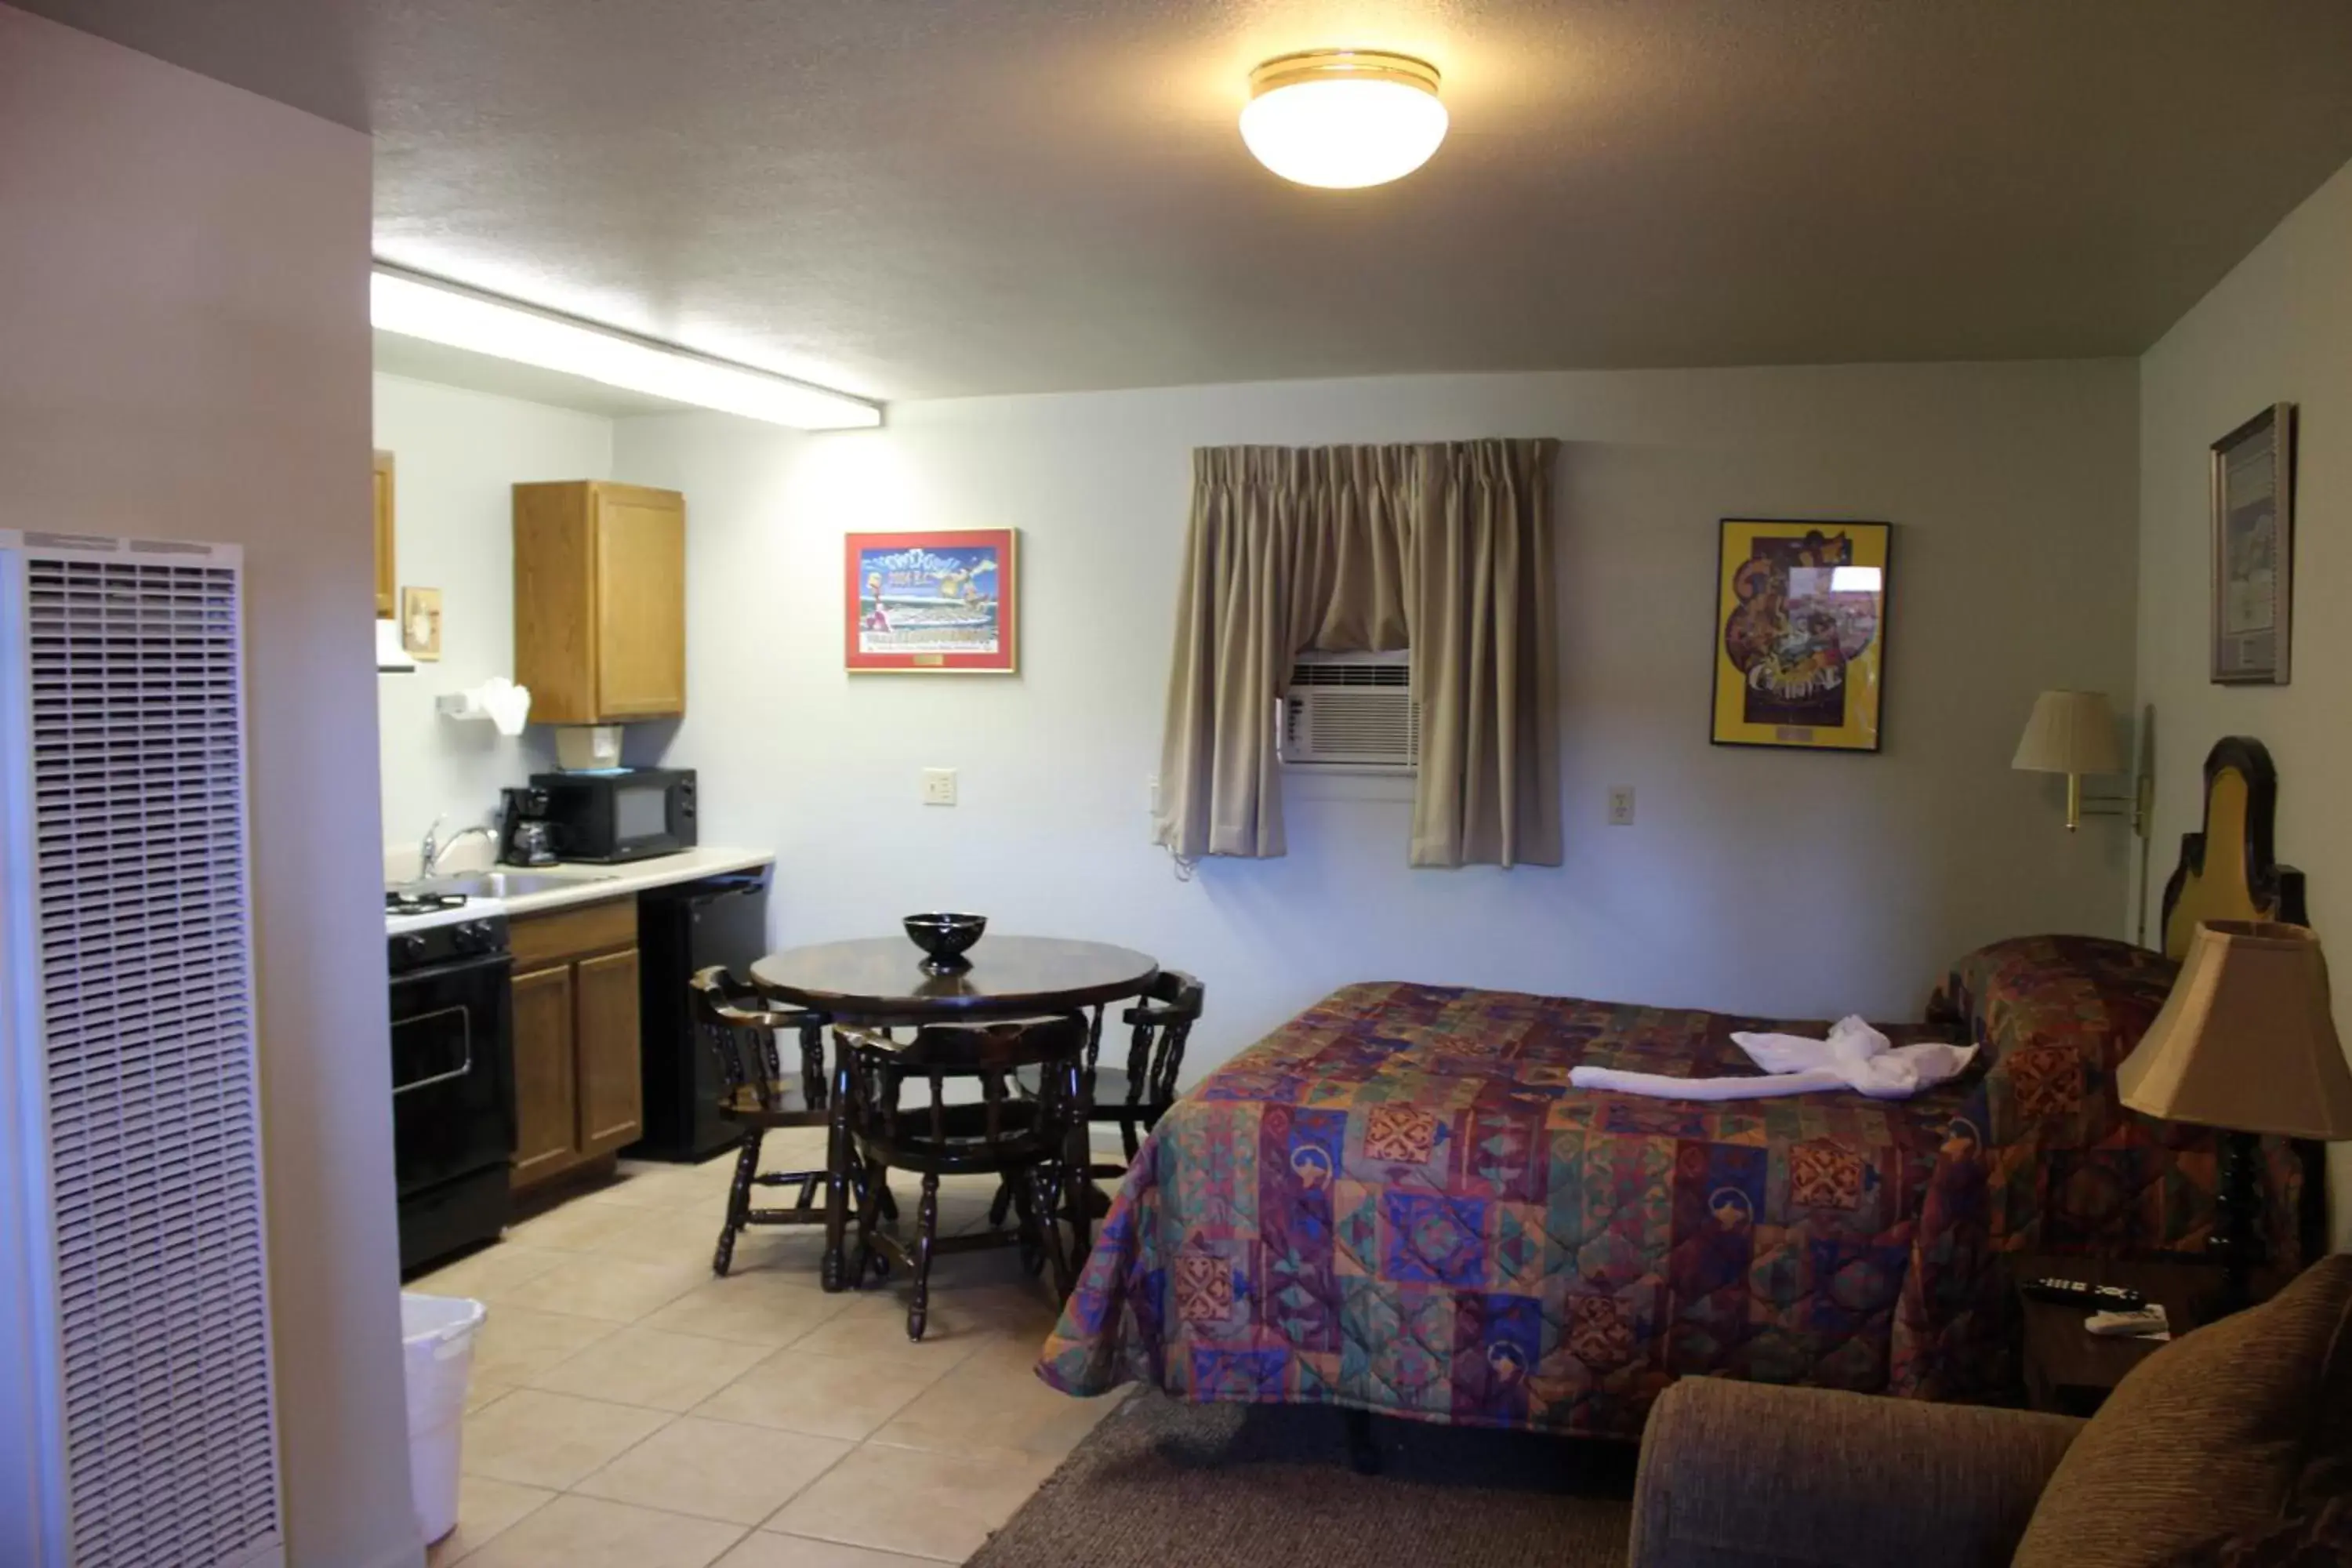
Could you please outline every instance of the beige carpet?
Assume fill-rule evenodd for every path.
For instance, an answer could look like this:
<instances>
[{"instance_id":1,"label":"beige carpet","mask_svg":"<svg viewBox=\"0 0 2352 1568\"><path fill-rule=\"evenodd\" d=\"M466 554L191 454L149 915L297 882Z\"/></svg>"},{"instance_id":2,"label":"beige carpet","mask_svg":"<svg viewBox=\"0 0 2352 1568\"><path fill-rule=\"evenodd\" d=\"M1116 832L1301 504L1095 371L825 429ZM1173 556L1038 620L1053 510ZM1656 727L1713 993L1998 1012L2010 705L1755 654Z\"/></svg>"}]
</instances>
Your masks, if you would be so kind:
<instances>
[{"instance_id":1,"label":"beige carpet","mask_svg":"<svg viewBox=\"0 0 2352 1568\"><path fill-rule=\"evenodd\" d=\"M1325 1407L1186 1406L1147 1390L1097 1428L970 1563L971 1568L1133 1568L1213 1563L1248 1568L1368 1568L1380 1563L1445 1563L1450 1568L1623 1568L1634 1454L1631 1447L1381 1420L1373 1427L1384 1458L1380 1476L1358 1476L1348 1465L1341 1415Z\"/></svg>"}]
</instances>

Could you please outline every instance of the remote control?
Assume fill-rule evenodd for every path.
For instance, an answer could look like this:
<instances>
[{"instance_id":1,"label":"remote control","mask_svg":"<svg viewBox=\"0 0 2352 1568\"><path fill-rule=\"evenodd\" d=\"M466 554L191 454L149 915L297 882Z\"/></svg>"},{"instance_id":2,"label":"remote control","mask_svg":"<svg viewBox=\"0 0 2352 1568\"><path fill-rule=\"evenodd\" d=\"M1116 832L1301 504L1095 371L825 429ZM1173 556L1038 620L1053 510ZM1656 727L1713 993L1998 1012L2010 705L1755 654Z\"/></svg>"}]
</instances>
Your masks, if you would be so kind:
<instances>
[{"instance_id":1,"label":"remote control","mask_svg":"<svg viewBox=\"0 0 2352 1568\"><path fill-rule=\"evenodd\" d=\"M2096 1285L2084 1281L2053 1276L2026 1280L2021 1287L2023 1293L2032 1300L2081 1305L2105 1310L2137 1310L2147 1305L2145 1294L2132 1288L2112 1285Z\"/></svg>"},{"instance_id":2,"label":"remote control","mask_svg":"<svg viewBox=\"0 0 2352 1568\"><path fill-rule=\"evenodd\" d=\"M2089 1314L2084 1326L2092 1335L2105 1337L2169 1337L2168 1318L2162 1304L2154 1304L2135 1311L2102 1311Z\"/></svg>"}]
</instances>

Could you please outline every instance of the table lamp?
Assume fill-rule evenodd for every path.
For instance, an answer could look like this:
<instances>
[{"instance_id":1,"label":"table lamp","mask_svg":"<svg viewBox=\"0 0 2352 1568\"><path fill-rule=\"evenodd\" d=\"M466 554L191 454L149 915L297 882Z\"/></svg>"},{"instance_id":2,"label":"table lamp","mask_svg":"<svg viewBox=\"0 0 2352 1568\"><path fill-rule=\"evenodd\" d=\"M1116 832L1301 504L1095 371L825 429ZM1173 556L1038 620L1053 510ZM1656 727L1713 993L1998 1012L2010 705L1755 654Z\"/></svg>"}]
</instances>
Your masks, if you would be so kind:
<instances>
[{"instance_id":1,"label":"table lamp","mask_svg":"<svg viewBox=\"0 0 2352 1568\"><path fill-rule=\"evenodd\" d=\"M2046 690L2039 695L2011 764L2014 770L2063 773L2067 780L2066 828L2076 831L2083 815L2082 776L2085 774L2113 774L2127 771L2116 737L2114 717L2105 694L2092 691Z\"/></svg>"},{"instance_id":2,"label":"table lamp","mask_svg":"<svg viewBox=\"0 0 2352 1568\"><path fill-rule=\"evenodd\" d=\"M2160 1014L2116 1073L2122 1104L2152 1116L2224 1130L2215 1224L2207 1247L2225 1268L2224 1311L2247 1305L2249 1274L2263 1261L2259 1135L2327 1141L2352 1138L2352 1076L2333 1023L2325 959L2314 932L2302 926L2267 921L2216 921L2199 924L2179 973Z\"/></svg>"}]
</instances>

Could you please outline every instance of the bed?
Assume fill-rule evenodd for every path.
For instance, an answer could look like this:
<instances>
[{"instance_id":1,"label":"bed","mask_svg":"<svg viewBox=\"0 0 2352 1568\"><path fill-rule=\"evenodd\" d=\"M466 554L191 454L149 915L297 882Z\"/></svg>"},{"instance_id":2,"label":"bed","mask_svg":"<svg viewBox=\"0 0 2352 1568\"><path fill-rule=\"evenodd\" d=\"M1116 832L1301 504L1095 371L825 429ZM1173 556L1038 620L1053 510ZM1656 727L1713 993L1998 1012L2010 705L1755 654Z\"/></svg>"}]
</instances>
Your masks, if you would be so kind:
<instances>
[{"instance_id":1,"label":"bed","mask_svg":"<svg viewBox=\"0 0 2352 1568\"><path fill-rule=\"evenodd\" d=\"M2014 1307L2002 1254L2021 1250L2103 1254L2199 1247L2211 1222L2218 1136L2123 1110L2111 1075L2160 1007L2176 966L2164 953L2096 937L2034 936L1999 942L1961 958L1934 994L1924 1022L1886 1028L1895 1041L1967 1037L1984 1048L1963 1078L1905 1102L1842 1093L1711 1104L1585 1092L1567 1085L1579 1062L1691 1077L1752 1070L1728 1037L1749 1027L1819 1032L1820 1024L1396 982L1344 986L1213 1072L1165 1117L1127 1174L1037 1369L1050 1385L1082 1395L1138 1380L1190 1401L1320 1404L1425 1420L1585 1436L1636 1436L1654 1396L1678 1376L1717 1375L1942 1399L2000 1399L2018 1381ZM2208 758L2206 816L2165 893L2165 946L2177 952L2202 917L2302 918L2300 879L2270 857L2274 777L2259 743L2233 738ZM2294 1259L2309 1247L2309 1148L2266 1143L2272 1256Z\"/></svg>"}]
</instances>

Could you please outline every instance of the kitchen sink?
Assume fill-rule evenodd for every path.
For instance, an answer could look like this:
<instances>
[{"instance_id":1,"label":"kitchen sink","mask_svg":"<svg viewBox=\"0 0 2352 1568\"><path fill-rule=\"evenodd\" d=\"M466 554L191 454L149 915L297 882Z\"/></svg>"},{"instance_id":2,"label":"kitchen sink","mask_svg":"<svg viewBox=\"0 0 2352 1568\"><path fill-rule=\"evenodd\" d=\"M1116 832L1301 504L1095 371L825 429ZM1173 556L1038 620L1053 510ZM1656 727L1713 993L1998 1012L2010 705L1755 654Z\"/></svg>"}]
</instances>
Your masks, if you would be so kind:
<instances>
[{"instance_id":1,"label":"kitchen sink","mask_svg":"<svg viewBox=\"0 0 2352 1568\"><path fill-rule=\"evenodd\" d=\"M412 884L414 890L424 892L444 892L498 899L512 898L615 879L617 873L598 872L565 873L494 870L437 877Z\"/></svg>"}]
</instances>

